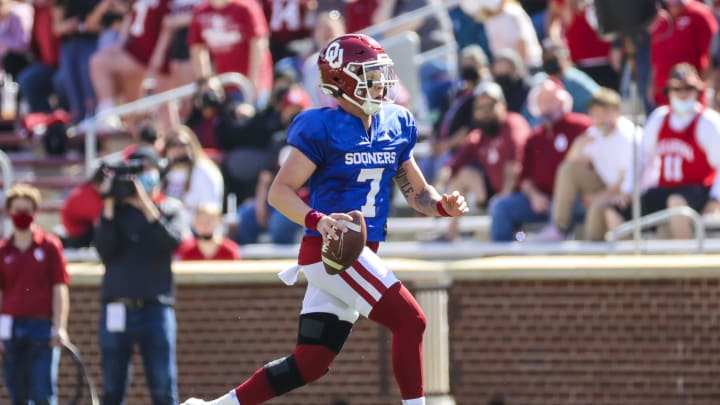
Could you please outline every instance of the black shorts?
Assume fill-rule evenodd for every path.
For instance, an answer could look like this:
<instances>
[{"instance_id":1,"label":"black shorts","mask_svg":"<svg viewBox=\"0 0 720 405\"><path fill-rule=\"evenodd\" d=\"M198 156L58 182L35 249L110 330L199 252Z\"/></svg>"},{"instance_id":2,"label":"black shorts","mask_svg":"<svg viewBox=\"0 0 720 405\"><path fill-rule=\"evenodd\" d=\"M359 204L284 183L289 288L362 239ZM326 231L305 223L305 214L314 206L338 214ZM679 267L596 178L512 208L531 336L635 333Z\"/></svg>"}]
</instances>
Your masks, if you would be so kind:
<instances>
[{"instance_id":1,"label":"black shorts","mask_svg":"<svg viewBox=\"0 0 720 405\"><path fill-rule=\"evenodd\" d=\"M709 199L709 194L710 188L700 185L689 185L680 187L668 188L655 187L648 190L641 196L641 215L644 216L667 208L667 201L669 196L675 194L682 196L687 201L688 206L701 213ZM623 209L615 207L624 218L629 220L632 216L632 208L629 206Z\"/></svg>"},{"instance_id":2,"label":"black shorts","mask_svg":"<svg viewBox=\"0 0 720 405\"><path fill-rule=\"evenodd\" d=\"M187 43L188 28L184 28L175 32L171 40L168 51L168 59L174 61L188 61L190 58L189 47Z\"/></svg>"}]
</instances>

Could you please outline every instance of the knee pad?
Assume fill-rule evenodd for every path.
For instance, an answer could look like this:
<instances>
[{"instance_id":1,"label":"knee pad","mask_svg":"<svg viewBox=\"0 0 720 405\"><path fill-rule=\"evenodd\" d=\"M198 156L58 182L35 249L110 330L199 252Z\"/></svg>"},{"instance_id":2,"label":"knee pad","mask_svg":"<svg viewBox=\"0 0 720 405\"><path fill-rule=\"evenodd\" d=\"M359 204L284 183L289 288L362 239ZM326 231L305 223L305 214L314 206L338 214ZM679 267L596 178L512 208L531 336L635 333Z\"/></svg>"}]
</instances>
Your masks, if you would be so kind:
<instances>
[{"instance_id":1,"label":"knee pad","mask_svg":"<svg viewBox=\"0 0 720 405\"><path fill-rule=\"evenodd\" d=\"M303 386L305 383L301 376L293 355L275 360L266 364L264 368L269 384L277 396L279 396L296 388Z\"/></svg>"},{"instance_id":2,"label":"knee pad","mask_svg":"<svg viewBox=\"0 0 720 405\"><path fill-rule=\"evenodd\" d=\"M329 349L336 354L340 352L351 331L353 324L349 322L340 320L336 315L328 313L311 313L301 315L299 321L298 336L297 343L300 345L317 345L325 347Z\"/></svg>"}]
</instances>

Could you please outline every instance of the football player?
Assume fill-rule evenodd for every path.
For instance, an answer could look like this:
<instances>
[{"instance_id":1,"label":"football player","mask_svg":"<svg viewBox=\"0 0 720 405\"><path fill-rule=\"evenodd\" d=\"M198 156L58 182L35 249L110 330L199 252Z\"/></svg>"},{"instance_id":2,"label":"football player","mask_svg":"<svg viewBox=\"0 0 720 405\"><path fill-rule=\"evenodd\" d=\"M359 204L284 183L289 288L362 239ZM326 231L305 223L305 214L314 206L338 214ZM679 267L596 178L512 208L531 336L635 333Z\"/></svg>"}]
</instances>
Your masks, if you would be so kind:
<instances>
[{"instance_id":1,"label":"football player","mask_svg":"<svg viewBox=\"0 0 720 405\"><path fill-rule=\"evenodd\" d=\"M300 249L297 267L280 273L287 284L293 284L300 268L309 280L299 320L298 341L291 355L268 363L256 371L253 376L225 395L209 402L193 398L184 405L252 405L261 403L309 383L323 376L345 342L355 321L362 315L388 328L392 333L392 364L404 405L425 405L421 352L422 338L426 323L424 314L412 295L376 255L378 244L385 239L385 226L389 212L393 180L413 208L428 216L459 216L468 211L465 198L457 192L441 195L425 181L412 155L417 135L415 120L409 111L391 103L392 86L397 83L391 59L373 38L360 34L349 34L334 39L321 51L318 60L323 91L337 99L339 107L308 110L298 115L288 130L288 143L293 148L274 180L269 193L269 202L289 218L307 228ZM341 220L353 220L346 212L359 209L364 215L367 227L367 245L359 258L350 268L336 275L328 275L321 260L321 248L325 238L337 238L332 227L347 231ZM297 194L297 190L307 182L309 190L309 206Z\"/></svg>"}]
</instances>

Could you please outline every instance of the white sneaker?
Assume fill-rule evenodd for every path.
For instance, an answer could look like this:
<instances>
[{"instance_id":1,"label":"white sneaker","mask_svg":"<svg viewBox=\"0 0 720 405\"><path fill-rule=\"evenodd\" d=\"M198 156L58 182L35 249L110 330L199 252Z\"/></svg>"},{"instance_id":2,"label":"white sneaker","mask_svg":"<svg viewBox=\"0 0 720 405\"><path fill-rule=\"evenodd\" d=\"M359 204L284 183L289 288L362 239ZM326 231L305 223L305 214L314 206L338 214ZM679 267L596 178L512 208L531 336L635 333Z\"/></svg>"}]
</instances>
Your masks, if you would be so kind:
<instances>
[{"instance_id":1,"label":"white sneaker","mask_svg":"<svg viewBox=\"0 0 720 405\"><path fill-rule=\"evenodd\" d=\"M553 224L548 224L538 233L530 241L543 242L558 242L563 241L567 239L567 235L562 232Z\"/></svg>"}]
</instances>

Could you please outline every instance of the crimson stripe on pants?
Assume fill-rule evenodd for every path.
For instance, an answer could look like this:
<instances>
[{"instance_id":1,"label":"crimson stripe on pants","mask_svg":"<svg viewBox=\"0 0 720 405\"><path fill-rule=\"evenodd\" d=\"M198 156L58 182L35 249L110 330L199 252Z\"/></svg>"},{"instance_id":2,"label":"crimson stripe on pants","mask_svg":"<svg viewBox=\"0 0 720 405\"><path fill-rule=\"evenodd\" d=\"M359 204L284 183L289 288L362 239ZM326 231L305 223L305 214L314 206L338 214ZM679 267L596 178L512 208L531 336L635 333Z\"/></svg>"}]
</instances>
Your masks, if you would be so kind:
<instances>
[{"instance_id":1,"label":"crimson stripe on pants","mask_svg":"<svg viewBox=\"0 0 720 405\"><path fill-rule=\"evenodd\" d=\"M373 307L377 302L374 298L353 279L350 275L343 271L340 274L341 278L357 293L366 301Z\"/></svg>"},{"instance_id":2,"label":"crimson stripe on pants","mask_svg":"<svg viewBox=\"0 0 720 405\"><path fill-rule=\"evenodd\" d=\"M382 295L384 294L387 289L387 287L368 270L357 260L351 267L356 270L360 276L364 278L368 282Z\"/></svg>"}]
</instances>

